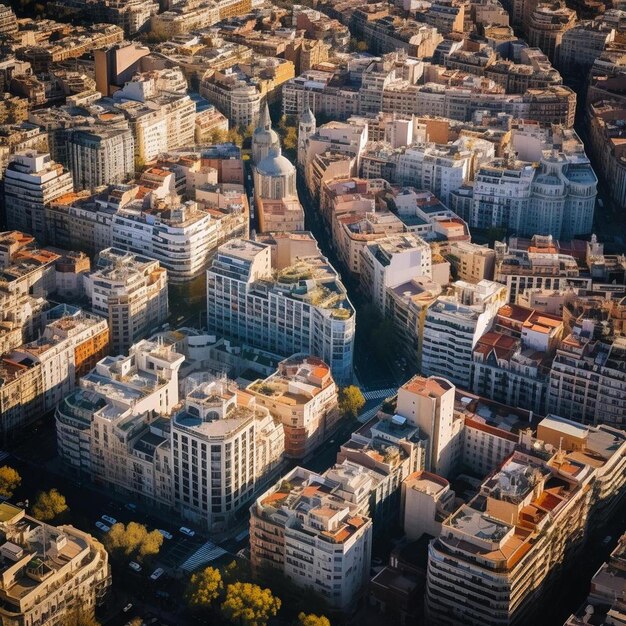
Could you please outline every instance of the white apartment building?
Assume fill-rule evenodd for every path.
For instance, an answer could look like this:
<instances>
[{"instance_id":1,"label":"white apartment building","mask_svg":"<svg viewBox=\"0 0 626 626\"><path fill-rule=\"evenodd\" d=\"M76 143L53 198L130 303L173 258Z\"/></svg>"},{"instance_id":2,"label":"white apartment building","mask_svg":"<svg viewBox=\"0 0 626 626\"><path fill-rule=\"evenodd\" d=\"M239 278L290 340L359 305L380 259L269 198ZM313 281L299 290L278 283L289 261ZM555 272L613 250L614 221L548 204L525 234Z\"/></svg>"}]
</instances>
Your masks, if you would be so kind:
<instances>
[{"instance_id":1,"label":"white apartment building","mask_svg":"<svg viewBox=\"0 0 626 626\"><path fill-rule=\"evenodd\" d=\"M245 390L255 397L258 404L267 408L273 416L281 421L284 429L284 455L291 458L304 458L328 437L339 419L338 402L338 389L327 364L319 358L302 355L295 355L279 363L278 371L263 380L258 380L248 386Z\"/></svg>"},{"instance_id":2,"label":"white apartment building","mask_svg":"<svg viewBox=\"0 0 626 626\"><path fill-rule=\"evenodd\" d=\"M457 190L469 179L473 161L472 152L459 145L440 146L433 143L427 144L416 144L402 149L393 159L396 164L394 180L399 184L411 186L420 189L427 189L437 196L444 204L448 205L451 193Z\"/></svg>"},{"instance_id":3,"label":"white apartment building","mask_svg":"<svg viewBox=\"0 0 626 626\"><path fill-rule=\"evenodd\" d=\"M507 288L498 283L483 280L476 284L459 281L452 284L452 292L448 295L439 296L434 304L427 309L424 325L422 353L422 372L426 375L443 376L462 388L470 388L472 354L478 340L490 327L498 310L507 300Z\"/></svg>"},{"instance_id":4,"label":"white apartment building","mask_svg":"<svg viewBox=\"0 0 626 626\"><path fill-rule=\"evenodd\" d=\"M626 361L626 338L622 337L603 341L593 339L593 323L586 319L581 326L575 326L572 333L563 340L558 348L550 371L547 404L548 411L561 415L566 415L573 420L586 424L607 424L622 429L626 422L626 373L623 366Z\"/></svg>"},{"instance_id":5,"label":"white apartment building","mask_svg":"<svg viewBox=\"0 0 626 626\"><path fill-rule=\"evenodd\" d=\"M144 340L133 346L127 356L106 357L97 363L95 369L81 378L79 388L63 398L55 411L58 453L68 467L79 475L85 475L95 482L156 506L169 509L173 506L172 458L169 421L158 417L170 414L179 401L179 370L185 357L159 342Z\"/></svg>"},{"instance_id":6,"label":"white apartment building","mask_svg":"<svg viewBox=\"0 0 626 626\"><path fill-rule=\"evenodd\" d=\"M342 494L344 484L296 466L279 482L257 499L250 510L250 549L253 568L274 567L305 592L308 588L321 595L334 609L349 610L354 606L369 580L371 555L372 521L362 513L358 504ZM368 491L366 485L361 485L361 496Z\"/></svg>"},{"instance_id":7,"label":"white apartment building","mask_svg":"<svg viewBox=\"0 0 626 626\"><path fill-rule=\"evenodd\" d=\"M351 380L355 325L355 311L335 270L325 258L320 255L314 239L309 235L293 235L284 237L277 241L277 251L274 259L271 245L246 240L234 239L220 246L207 273L207 306L209 330L258 348L286 356L296 353L310 354L322 359L330 365L334 378L342 383Z\"/></svg>"},{"instance_id":8,"label":"white apartment building","mask_svg":"<svg viewBox=\"0 0 626 626\"><path fill-rule=\"evenodd\" d=\"M73 390L80 375L89 369L95 361L108 351L109 333L107 321L101 317L85 313L79 309L69 315L63 315L47 324L42 335L36 340L13 350L8 357L14 364L26 363L39 366L41 378L40 398L42 414L50 411L69 393Z\"/></svg>"},{"instance_id":9,"label":"white apartment building","mask_svg":"<svg viewBox=\"0 0 626 626\"><path fill-rule=\"evenodd\" d=\"M159 261L113 248L109 248L99 253L95 263L94 271L85 278L85 291L91 302L92 311L105 317L109 322L111 351L115 354L125 354L131 346L166 321L168 314L168 290L167 271L160 267Z\"/></svg>"},{"instance_id":10,"label":"white apartment building","mask_svg":"<svg viewBox=\"0 0 626 626\"><path fill-rule=\"evenodd\" d=\"M2 520L0 527L2 561L0 591L3 601L0 611L0 620L27 625L52 626L72 620L74 611L80 610L82 615L93 617L96 607L102 603L111 582L108 555L103 545L92 536L70 525L53 526L31 517L22 509L4 501L0 506Z\"/></svg>"},{"instance_id":11,"label":"white apartment building","mask_svg":"<svg viewBox=\"0 0 626 626\"><path fill-rule=\"evenodd\" d=\"M267 408L257 404L253 396L240 392L235 384L224 378L200 382L186 394L184 407L172 417L172 457L174 501L183 518L214 531L224 531L233 523L234 517L273 476L280 466L284 450L284 433L282 423L276 421Z\"/></svg>"},{"instance_id":12,"label":"white apartment building","mask_svg":"<svg viewBox=\"0 0 626 626\"><path fill-rule=\"evenodd\" d=\"M550 249L522 250L510 248L504 244L495 243L496 260L494 280L506 285L509 293L510 302L515 303L519 295L523 294L526 290L537 289L545 289L560 290L572 287L590 288L593 280L589 277L581 276L578 264L572 256L557 252L555 248Z\"/></svg>"},{"instance_id":13,"label":"white apartment building","mask_svg":"<svg viewBox=\"0 0 626 626\"><path fill-rule=\"evenodd\" d=\"M418 277L432 278L432 262L430 246L421 238L410 233L405 233L388 236L366 245L362 248L361 273L361 288L370 298L381 314L385 314L387 303L387 288L392 288Z\"/></svg>"},{"instance_id":14,"label":"white apartment building","mask_svg":"<svg viewBox=\"0 0 626 626\"><path fill-rule=\"evenodd\" d=\"M6 221L9 228L32 234L42 243L46 240L46 229L44 207L57 198L73 191L72 176L59 164L52 161L49 154L30 150L14 154L4 174L4 203L6 214Z\"/></svg>"}]
</instances>

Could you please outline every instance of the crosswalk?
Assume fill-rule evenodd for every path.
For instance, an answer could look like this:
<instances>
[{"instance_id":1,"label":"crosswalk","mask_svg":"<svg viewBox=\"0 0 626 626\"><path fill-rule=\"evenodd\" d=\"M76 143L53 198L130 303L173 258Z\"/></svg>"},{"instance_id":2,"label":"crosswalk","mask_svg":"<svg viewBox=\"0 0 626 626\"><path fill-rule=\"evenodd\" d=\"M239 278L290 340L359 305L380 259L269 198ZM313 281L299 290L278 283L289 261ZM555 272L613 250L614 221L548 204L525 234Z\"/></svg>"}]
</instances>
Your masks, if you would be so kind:
<instances>
[{"instance_id":1,"label":"crosswalk","mask_svg":"<svg viewBox=\"0 0 626 626\"><path fill-rule=\"evenodd\" d=\"M397 391L397 387L385 389L369 391L363 392L363 397L367 400L385 399L385 398L396 395Z\"/></svg>"},{"instance_id":2,"label":"crosswalk","mask_svg":"<svg viewBox=\"0 0 626 626\"><path fill-rule=\"evenodd\" d=\"M195 552L181 565L181 569L187 572L192 572L201 566L206 564L226 554L226 550L209 541L204 544Z\"/></svg>"},{"instance_id":3,"label":"crosswalk","mask_svg":"<svg viewBox=\"0 0 626 626\"><path fill-rule=\"evenodd\" d=\"M0 463L2 462L10 456L10 453L3 451L0 450Z\"/></svg>"},{"instance_id":4,"label":"crosswalk","mask_svg":"<svg viewBox=\"0 0 626 626\"><path fill-rule=\"evenodd\" d=\"M373 418L377 414L381 407L381 405L377 405L377 406L373 408L358 416L357 419L360 423L364 424Z\"/></svg>"}]
</instances>

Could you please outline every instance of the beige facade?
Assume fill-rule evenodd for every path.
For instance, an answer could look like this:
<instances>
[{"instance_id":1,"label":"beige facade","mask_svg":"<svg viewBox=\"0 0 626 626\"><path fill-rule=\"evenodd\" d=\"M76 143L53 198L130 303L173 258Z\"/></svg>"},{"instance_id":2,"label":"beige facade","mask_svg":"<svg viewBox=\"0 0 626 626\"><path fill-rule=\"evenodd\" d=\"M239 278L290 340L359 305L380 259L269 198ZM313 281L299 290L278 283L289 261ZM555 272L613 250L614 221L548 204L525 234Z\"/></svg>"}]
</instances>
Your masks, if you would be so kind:
<instances>
[{"instance_id":1,"label":"beige facade","mask_svg":"<svg viewBox=\"0 0 626 626\"><path fill-rule=\"evenodd\" d=\"M285 456L302 459L320 445L332 432L339 418L338 405L338 390L327 364L320 359L308 356L295 356L281 362L278 371L264 380L259 380L248 386L247 391L253 395L261 406L265 406L273 416L282 422L285 433Z\"/></svg>"},{"instance_id":2,"label":"beige facade","mask_svg":"<svg viewBox=\"0 0 626 626\"><path fill-rule=\"evenodd\" d=\"M23 626L54 626L71 621L75 612L93 617L97 605L102 603L110 582L108 556L102 544L88 534L71 526L51 526L27 515L24 510L5 502L0 505L0 535L3 541L0 552L3 558L2 575L0 586L0 618L3 622Z\"/></svg>"}]
</instances>

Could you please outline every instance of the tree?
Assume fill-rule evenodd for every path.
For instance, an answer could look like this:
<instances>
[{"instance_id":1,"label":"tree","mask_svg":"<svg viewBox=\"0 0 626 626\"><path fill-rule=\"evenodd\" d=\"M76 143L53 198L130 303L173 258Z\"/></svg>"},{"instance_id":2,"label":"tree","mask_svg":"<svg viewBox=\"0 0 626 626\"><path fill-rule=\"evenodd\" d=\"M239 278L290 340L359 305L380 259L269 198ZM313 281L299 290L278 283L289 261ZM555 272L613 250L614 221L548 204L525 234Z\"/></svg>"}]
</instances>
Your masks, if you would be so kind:
<instances>
[{"instance_id":1,"label":"tree","mask_svg":"<svg viewBox=\"0 0 626 626\"><path fill-rule=\"evenodd\" d=\"M223 583L221 575L219 571L212 567L208 567L201 571L192 575L190 581L186 594L187 601L191 607L200 608L209 608L218 597L223 588Z\"/></svg>"},{"instance_id":2,"label":"tree","mask_svg":"<svg viewBox=\"0 0 626 626\"><path fill-rule=\"evenodd\" d=\"M314 614L306 614L302 611L298 616L297 626L331 626L328 618L324 616L318 616Z\"/></svg>"},{"instance_id":3,"label":"tree","mask_svg":"<svg viewBox=\"0 0 626 626\"><path fill-rule=\"evenodd\" d=\"M17 471L11 467L4 465L6 466L0 467L0 497L7 499L12 497L14 492L19 486L21 483L21 477Z\"/></svg>"},{"instance_id":4,"label":"tree","mask_svg":"<svg viewBox=\"0 0 626 626\"><path fill-rule=\"evenodd\" d=\"M68 510L68 508L65 497L56 489L52 489L48 492L40 492L32 508L32 512L33 516L42 521L51 521L63 513Z\"/></svg>"},{"instance_id":5,"label":"tree","mask_svg":"<svg viewBox=\"0 0 626 626\"><path fill-rule=\"evenodd\" d=\"M270 618L276 616L281 606L281 600L274 597L270 589L263 589L257 584L236 582L227 586L226 598L221 607L224 617L233 623L240 624L244 626L264 626Z\"/></svg>"},{"instance_id":6,"label":"tree","mask_svg":"<svg viewBox=\"0 0 626 626\"><path fill-rule=\"evenodd\" d=\"M240 147L242 146L243 142L243 137L236 128L233 128L228 131L227 135L228 141L233 143Z\"/></svg>"},{"instance_id":7,"label":"tree","mask_svg":"<svg viewBox=\"0 0 626 626\"><path fill-rule=\"evenodd\" d=\"M106 547L112 552L122 553L126 557L136 554L139 561L147 557L157 555L163 542L163 536L156 530L149 533L144 525L135 522L131 522L126 526L122 523L117 523L112 526L105 539Z\"/></svg>"},{"instance_id":8,"label":"tree","mask_svg":"<svg viewBox=\"0 0 626 626\"><path fill-rule=\"evenodd\" d=\"M228 136L227 130L219 129L213 129L210 134L209 140L212 145L223 143L227 140Z\"/></svg>"},{"instance_id":9,"label":"tree","mask_svg":"<svg viewBox=\"0 0 626 626\"><path fill-rule=\"evenodd\" d=\"M154 556L158 554L163 543L164 539L163 535L157 530L153 530L145 535L139 547L138 554L138 558L141 562L147 557Z\"/></svg>"},{"instance_id":10,"label":"tree","mask_svg":"<svg viewBox=\"0 0 626 626\"><path fill-rule=\"evenodd\" d=\"M365 399L360 389L356 385L351 385L341 390L339 400L339 407L342 414L346 417L356 418L359 412L365 404Z\"/></svg>"},{"instance_id":11,"label":"tree","mask_svg":"<svg viewBox=\"0 0 626 626\"><path fill-rule=\"evenodd\" d=\"M287 129L283 139L283 145L286 150L293 150L297 147L298 137L295 127L290 126Z\"/></svg>"}]
</instances>

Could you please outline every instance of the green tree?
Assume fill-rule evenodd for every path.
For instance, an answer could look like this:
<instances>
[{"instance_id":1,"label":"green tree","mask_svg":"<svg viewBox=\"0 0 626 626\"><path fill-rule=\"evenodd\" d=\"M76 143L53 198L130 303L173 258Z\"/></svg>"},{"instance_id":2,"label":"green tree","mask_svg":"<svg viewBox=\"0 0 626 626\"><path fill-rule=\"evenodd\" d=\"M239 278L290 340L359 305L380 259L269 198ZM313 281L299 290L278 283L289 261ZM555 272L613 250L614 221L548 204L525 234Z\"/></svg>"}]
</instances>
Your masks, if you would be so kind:
<instances>
[{"instance_id":1,"label":"green tree","mask_svg":"<svg viewBox=\"0 0 626 626\"><path fill-rule=\"evenodd\" d=\"M201 571L192 575L186 593L187 602L191 607L198 608L209 608L212 604L219 596L223 588L223 583L220 571L212 567L208 567Z\"/></svg>"},{"instance_id":2,"label":"green tree","mask_svg":"<svg viewBox=\"0 0 626 626\"><path fill-rule=\"evenodd\" d=\"M236 582L227 586L226 598L221 607L223 616L233 623L245 626L265 626L270 618L276 616L281 606L281 600L274 597L270 589L263 589L259 586L251 583Z\"/></svg>"},{"instance_id":3,"label":"green tree","mask_svg":"<svg viewBox=\"0 0 626 626\"><path fill-rule=\"evenodd\" d=\"M32 512L33 516L42 521L50 521L56 518L60 515L69 510L65 498L57 489L52 489L47 492L40 492L32 508Z\"/></svg>"},{"instance_id":4,"label":"green tree","mask_svg":"<svg viewBox=\"0 0 626 626\"><path fill-rule=\"evenodd\" d=\"M17 471L13 468L7 465L0 467L0 497L7 499L12 497L14 492L19 486L21 483L21 477Z\"/></svg>"},{"instance_id":5,"label":"green tree","mask_svg":"<svg viewBox=\"0 0 626 626\"><path fill-rule=\"evenodd\" d=\"M356 418L359 412L365 404L365 400L361 391L356 385L351 385L342 389L339 396L339 407L341 412L345 417Z\"/></svg>"},{"instance_id":6,"label":"green tree","mask_svg":"<svg viewBox=\"0 0 626 626\"><path fill-rule=\"evenodd\" d=\"M298 615L297 626L331 626L330 622L328 618L324 616L318 616L314 614L306 614L302 612Z\"/></svg>"}]
</instances>

